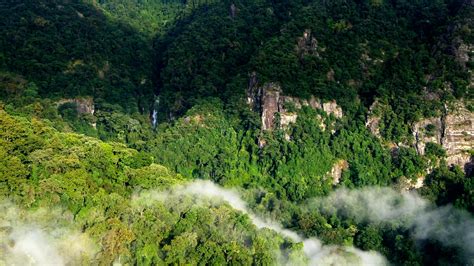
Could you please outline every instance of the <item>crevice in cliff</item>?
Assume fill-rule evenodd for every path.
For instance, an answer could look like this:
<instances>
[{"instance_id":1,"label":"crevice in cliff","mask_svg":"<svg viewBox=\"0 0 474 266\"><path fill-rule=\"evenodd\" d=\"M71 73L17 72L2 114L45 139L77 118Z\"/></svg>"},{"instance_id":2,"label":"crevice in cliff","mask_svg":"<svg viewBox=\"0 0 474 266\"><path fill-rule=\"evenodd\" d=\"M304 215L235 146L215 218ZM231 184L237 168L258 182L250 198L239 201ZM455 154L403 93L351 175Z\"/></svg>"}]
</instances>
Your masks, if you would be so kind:
<instances>
[{"instance_id":1,"label":"crevice in cliff","mask_svg":"<svg viewBox=\"0 0 474 266\"><path fill-rule=\"evenodd\" d=\"M446 119L448 115L448 109L446 104L444 104L444 106L441 117L440 118L440 123L441 127L440 134L440 145L444 147L445 143L446 133L446 127L447 129L446 123Z\"/></svg>"}]
</instances>

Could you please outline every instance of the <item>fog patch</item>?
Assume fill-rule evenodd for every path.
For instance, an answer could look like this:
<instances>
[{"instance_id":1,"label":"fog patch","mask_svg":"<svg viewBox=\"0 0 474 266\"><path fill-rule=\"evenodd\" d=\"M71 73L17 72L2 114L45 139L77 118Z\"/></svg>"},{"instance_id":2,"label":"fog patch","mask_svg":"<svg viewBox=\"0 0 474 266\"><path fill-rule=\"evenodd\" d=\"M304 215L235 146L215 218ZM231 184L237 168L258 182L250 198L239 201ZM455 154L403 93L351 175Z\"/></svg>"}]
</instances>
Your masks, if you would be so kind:
<instances>
[{"instance_id":1,"label":"fog patch","mask_svg":"<svg viewBox=\"0 0 474 266\"><path fill-rule=\"evenodd\" d=\"M465 257L470 261L474 256L474 220L472 215L466 211L457 209L452 206L437 207L421 197L414 191L407 191L399 192L389 188L364 188L356 190L351 190L342 188L332 193L327 197L310 200L309 207L318 209L320 211L331 214L335 213L353 219L357 222L364 222L376 224L386 224L396 227L411 230L413 238L417 240L423 240L430 239L438 241L444 245L459 248Z\"/></svg>"},{"instance_id":2,"label":"fog patch","mask_svg":"<svg viewBox=\"0 0 474 266\"><path fill-rule=\"evenodd\" d=\"M58 210L53 210L41 209L34 211L25 211L9 203L4 202L0 204L0 240L0 265L36 265L40 266L80 264L83 262L90 262L96 248L92 241L84 234L78 230L71 227L72 223L71 218L66 214Z\"/></svg>"},{"instance_id":3,"label":"fog patch","mask_svg":"<svg viewBox=\"0 0 474 266\"><path fill-rule=\"evenodd\" d=\"M148 191L134 196L132 200L134 204L153 204L153 201L159 201L166 202L177 197L192 197L195 204L209 204L209 198L212 204L221 204L225 202L235 209L247 215L255 226L259 229L265 228L270 229L295 242L301 242L303 245L303 250L309 260L309 265L383 265L387 264L386 259L378 253L373 251L364 251L351 247L324 245L318 238L312 238L308 239L291 230L285 228L277 222L267 219L258 216L248 209L247 205L236 190L229 189L225 189L209 181L196 181L180 186L176 186L169 190L165 191Z\"/></svg>"}]
</instances>

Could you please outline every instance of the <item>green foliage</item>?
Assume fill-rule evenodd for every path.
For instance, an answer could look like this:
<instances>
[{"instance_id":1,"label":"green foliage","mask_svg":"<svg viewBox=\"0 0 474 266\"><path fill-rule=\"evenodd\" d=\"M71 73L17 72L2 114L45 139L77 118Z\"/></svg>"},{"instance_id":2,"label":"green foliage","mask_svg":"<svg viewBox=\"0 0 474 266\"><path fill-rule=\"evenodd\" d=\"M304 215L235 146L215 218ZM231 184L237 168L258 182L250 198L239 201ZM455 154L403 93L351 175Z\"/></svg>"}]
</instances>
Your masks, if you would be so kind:
<instances>
[{"instance_id":1,"label":"green foliage","mask_svg":"<svg viewBox=\"0 0 474 266\"><path fill-rule=\"evenodd\" d=\"M162 38L158 39L158 63L160 94L162 98L162 111L181 114L196 103L199 99L210 96L218 97L222 99L233 100L243 95L246 84L247 72L251 70L246 66L257 46L264 40L277 32L282 21L278 21L282 11L262 0L254 1L245 0L234 2L238 11L233 19L229 13L230 3L227 1L196 10L191 19L185 19Z\"/></svg>"},{"instance_id":2,"label":"green foliage","mask_svg":"<svg viewBox=\"0 0 474 266\"><path fill-rule=\"evenodd\" d=\"M338 152L338 156L348 160L350 166L348 175L344 177L342 182L349 186L354 185L358 186L375 185L387 185L392 183L395 177L399 177L395 172L397 167L394 163L393 159L388 151L375 137L370 134L366 128L362 126L357 126L359 127L343 129L337 136L334 141L334 149Z\"/></svg>"},{"instance_id":3,"label":"green foliage","mask_svg":"<svg viewBox=\"0 0 474 266\"><path fill-rule=\"evenodd\" d=\"M130 147L141 150L146 148L147 144L146 143L151 137L152 133L149 121L148 116L145 116L137 114L125 114L121 108L115 108L107 104L106 104L104 109L97 111L95 115L97 122L97 133L100 139L108 141L113 141L125 143L128 143Z\"/></svg>"},{"instance_id":4,"label":"green foliage","mask_svg":"<svg viewBox=\"0 0 474 266\"><path fill-rule=\"evenodd\" d=\"M439 205L453 204L458 207L467 209L471 212L474 212L474 196L472 192L474 191L474 178L471 176L466 176L459 167L448 168L447 166L443 165L441 167L437 168L430 174L426 178L424 182L425 186L421 191L423 195L434 202Z\"/></svg>"},{"instance_id":5,"label":"green foliage","mask_svg":"<svg viewBox=\"0 0 474 266\"><path fill-rule=\"evenodd\" d=\"M432 124L428 124L425 128L425 132L428 137L433 137L436 131L436 126Z\"/></svg>"},{"instance_id":6,"label":"green foliage","mask_svg":"<svg viewBox=\"0 0 474 266\"><path fill-rule=\"evenodd\" d=\"M63 104L58 107L58 111L63 118L67 120L72 120L76 119L78 115L77 108L77 104L73 103L67 103Z\"/></svg>"},{"instance_id":7,"label":"green foliage","mask_svg":"<svg viewBox=\"0 0 474 266\"><path fill-rule=\"evenodd\" d=\"M8 199L25 208L52 208L62 207L72 213L74 226L78 227L101 246L93 261L82 261L86 263L109 265L119 260L123 263L136 264L144 263L155 264L165 263L170 264L192 263L213 264L274 264L277 259L275 251L282 246L292 246L274 232L257 230L246 215L236 211L227 205L210 203L203 206L197 205L192 198L168 197L164 202L144 195L131 199L131 195L145 189L163 190L184 182L183 178L164 167L151 163L151 158L145 153L130 149L121 144L105 143L96 139L75 134L58 132L38 120L29 121L8 115L5 111L0 110L0 200ZM157 194L167 192L150 192Z\"/></svg>"},{"instance_id":8,"label":"green foliage","mask_svg":"<svg viewBox=\"0 0 474 266\"><path fill-rule=\"evenodd\" d=\"M143 37L130 27L122 23L109 21L97 8L79 1L65 4L61 1L31 1L23 3L14 1L1 5L0 12L2 25L0 33L3 37L0 43L4 56L2 69L15 74L12 78L7 77L9 84L19 84L16 89L9 85L6 89L14 89L16 94L35 96L36 92L43 97L69 97L90 95L97 99L117 103L125 107L127 111L134 112L148 107L147 100L153 92L151 85L151 60L152 52L150 46ZM35 84L37 88L26 85L22 78ZM3 93L0 94L4 100ZM18 79L15 75L20 75Z\"/></svg>"},{"instance_id":9,"label":"green foliage","mask_svg":"<svg viewBox=\"0 0 474 266\"><path fill-rule=\"evenodd\" d=\"M221 184L239 186L250 182L256 171L252 171L249 164L252 160L251 155L245 148L240 146L242 142L250 137L241 132L237 132L225 118L222 109L222 104L218 101L209 101L208 103L195 107L188 112L186 116L176 121L173 126L169 125L163 125L157 130L156 137L153 141L150 150L158 163L163 164L188 177L212 180Z\"/></svg>"},{"instance_id":10,"label":"green foliage","mask_svg":"<svg viewBox=\"0 0 474 266\"><path fill-rule=\"evenodd\" d=\"M111 0L55 1L12 1L0 5L0 34L0 101L0 140L0 198L7 198L26 208L60 206L72 213L74 224L93 237L101 247L95 262L109 265L115 262L138 265L185 264L276 264L276 250L288 249L290 261L301 256L301 245L291 243L269 230L257 230L246 216L223 204L194 205L192 198L167 199L166 203L139 193L146 191L162 191L191 179L208 179L225 186L247 188L249 205L255 212L283 221L284 225L308 237L317 236L326 243L356 246L365 250L378 250L396 264L434 264L436 259L446 263L455 251L441 249L440 243L425 241L421 249L406 231L357 223L336 213L329 215L307 210L298 205L311 197L327 195L336 187L391 186L403 177L414 179L424 176L429 163L437 167L426 178L422 194L439 205L450 204L473 211L473 179L458 168L444 167L446 152L437 144L427 143L424 157L405 144L413 142L410 125L423 117L439 116L444 104L456 98L472 98L468 86L470 65L460 66L450 53L460 40L472 40L471 30L464 20L471 17L471 9L460 7L461 1L385 1L381 0L347 1L272 1L262 0L212 1L140 1ZM336 101L344 109L344 118L337 119L320 110L288 104L285 109L298 115L297 122L280 128L280 114L276 114L276 128L262 132L260 114L251 110L245 102L245 92L249 85L249 74L256 71L259 88L269 81L282 84L283 95ZM56 99L92 95L96 111L93 115L80 113L75 103L58 105ZM365 125L367 109L376 100L382 105L376 114L380 119L380 138L372 135ZM344 162L339 184L333 175L333 166ZM151 126L149 114L157 110L160 124ZM426 136L433 136L434 125L425 127Z\"/></svg>"},{"instance_id":11,"label":"green foliage","mask_svg":"<svg viewBox=\"0 0 474 266\"><path fill-rule=\"evenodd\" d=\"M402 176L414 177L425 170L424 160L415 154L413 149L400 149L397 157L392 157L389 151L363 126L351 126L337 121L323 113L307 108L298 111L298 121L287 130L277 130L256 135L253 130L237 129L230 122L230 117L225 114L222 103L217 100L212 100L194 107L172 125L163 124L157 130L155 138L150 146L150 150L157 162L166 166L185 176L202 179L209 179L224 185L250 187L262 187L275 193L281 199L299 202L314 196L325 195L333 189L333 179L329 174L337 160L347 160L350 169L343 173L342 182L347 186L390 185ZM334 135L328 130L336 124L342 128ZM256 139L266 144L260 147L256 144Z\"/></svg>"},{"instance_id":12,"label":"green foliage","mask_svg":"<svg viewBox=\"0 0 474 266\"><path fill-rule=\"evenodd\" d=\"M95 5L100 7L110 17L120 23L124 23L128 24L138 31L150 37L152 37L159 32L163 33L165 29L173 25L176 18L183 12L186 7L181 1L174 0L169 0L165 1L161 0L157 1L123 0L102 0L95 3Z\"/></svg>"},{"instance_id":13,"label":"green foliage","mask_svg":"<svg viewBox=\"0 0 474 266\"><path fill-rule=\"evenodd\" d=\"M442 50L431 51L437 47L440 34L444 32L451 18L455 16L460 4L454 1L408 2L398 3L387 1L283 1L281 6L270 1L249 1L242 0L234 3L238 10L236 17L229 17L229 3L225 1L195 12L195 19L184 21L158 41L158 55L159 85L163 111L181 114L203 97L220 97L226 104L242 97L247 85L247 75L253 71L257 73L260 87L264 82L280 82L285 93L305 98L311 95L330 100L335 99L350 113L358 109L356 98L369 105L376 98L388 102L391 112L383 113L382 136L398 142L409 134L409 124L425 116L434 115L442 108L442 104L426 95L436 95L444 98L469 96L465 89L467 84L457 82L466 79L466 73L454 61L451 55ZM448 84L453 89L452 93L445 89Z\"/></svg>"},{"instance_id":14,"label":"green foliage","mask_svg":"<svg viewBox=\"0 0 474 266\"><path fill-rule=\"evenodd\" d=\"M379 250L383 247L382 246L383 237L377 229L377 228L369 226L363 230L360 231L356 236L356 245L364 250Z\"/></svg>"},{"instance_id":15,"label":"green foliage","mask_svg":"<svg viewBox=\"0 0 474 266\"><path fill-rule=\"evenodd\" d=\"M438 144L431 142L427 142L425 148L425 154L428 156L433 156L438 158L442 158L446 157L446 152L442 146Z\"/></svg>"},{"instance_id":16,"label":"green foliage","mask_svg":"<svg viewBox=\"0 0 474 266\"><path fill-rule=\"evenodd\" d=\"M424 172L427 166L426 160L423 158L417 155L415 149L411 148L400 147L396 152L395 159L394 157L394 162L397 168L397 174L410 178L414 179Z\"/></svg>"}]
</instances>

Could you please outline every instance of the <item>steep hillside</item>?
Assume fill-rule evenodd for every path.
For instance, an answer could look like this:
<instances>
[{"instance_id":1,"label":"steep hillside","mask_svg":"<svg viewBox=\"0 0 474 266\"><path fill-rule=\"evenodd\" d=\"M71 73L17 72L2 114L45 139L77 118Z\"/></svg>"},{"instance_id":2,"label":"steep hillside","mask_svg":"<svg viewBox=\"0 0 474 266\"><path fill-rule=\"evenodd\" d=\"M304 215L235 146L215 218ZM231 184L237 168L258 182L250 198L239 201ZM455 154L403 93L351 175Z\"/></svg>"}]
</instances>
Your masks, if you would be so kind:
<instances>
[{"instance_id":1,"label":"steep hillside","mask_svg":"<svg viewBox=\"0 0 474 266\"><path fill-rule=\"evenodd\" d=\"M163 166L152 164L149 156L118 144L110 144L79 135L61 133L48 126L44 121L34 119L30 121L9 115L0 108L0 204L2 229L0 233L0 264L62 265L92 264L109 265L116 263L149 264L200 263L274 264L279 259L276 252L280 245L289 247L293 244L272 232L257 228L246 214L235 210L228 205L203 201L199 203L194 199L185 195L171 197L166 190L176 185L185 183L186 179L173 173ZM167 199L160 201L160 194Z\"/></svg>"},{"instance_id":2,"label":"steep hillside","mask_svg":"<svg viewBox=\"0 0 474 266\"><path fill-rule=\"evenodd\" d=\"M181 29L178 37L171 31L164 56L159 89L164 109L176 112L189 108L201 97L217 96L229 103L243 99L252 72L256 73L257 86L263 86L265 82L279 82L286 94L306 98L312 95L328 100L336 99L347 110L353 112L358 108L357 98L367 107L377 98L388 101L397 115L397 119L389 119L384 135L390 139L399 139L408 131L402 126L425 116L434 115L442 106L439 100L431 100L426 95L436 95L437 99L447 99L451 97L473 97L466 89L467 74L455 60L451 51L437 47L444 42L441 37L451 31L458 15L467 16L473 13L470 6L459 1L422 1L413 3L392 1L371 2L367 1L292 1L278 5L265 1L237 1L233 3L236 11L231 14L231 3L223 2L198 12L203 13ZM461 37L470 40L472 34L468 32Z\"/></svg>"},{"instance_id":3,"label":"steep hillside","mask_svg":"<svg viewBox=\"0 0 474 266\"><path fill-rule=\"evenodd\" d=\"M37 0L0 2L0 214L0 257L0 264L41 264L160 265L164 264L313 265L381 265L385 263L417 265L469 265L473 263L474 201L474 84L473 3L469 0L333 0L192 0L188 1L96 0Z\"/></svg>"},{"instance_id":4,"label":"steep hillside","mask_svg":"<svg viewBox=\"0 0 474 266\"><path fill-rule=\"evenodd\" d=\"M180 0L143 1L139 0L102 0L100 1L89 1L96 6L99 7L109 16L115 20L128 24L140 32L151 38L155 37L158 34L164 34L171 27L178 18L181 19L192 12L195 9L203 5L211 4L219 1L207 0L203 1L195 0L186 1Z\"/></svg>"},{"instance_id":5,"label":"steep hillside","mask_svg":"<svg viewBox=\"0 0 474 266\"><path fill-rule=\"evenodd\" d=\"M109 20L100 9L80 1L11 1L0 6L1 18L1 63L2 79L22 79L34 85L36 92L42 97L52 97L56 98L82 96L93 96L97 102L103 101L120 105L130 112L144 111L148 109L153 93L151 77L151 61L152 53L151 44L137 30L122 22ZM16 92L8 91L9 95Z\"/></svg>"}]
</instances>

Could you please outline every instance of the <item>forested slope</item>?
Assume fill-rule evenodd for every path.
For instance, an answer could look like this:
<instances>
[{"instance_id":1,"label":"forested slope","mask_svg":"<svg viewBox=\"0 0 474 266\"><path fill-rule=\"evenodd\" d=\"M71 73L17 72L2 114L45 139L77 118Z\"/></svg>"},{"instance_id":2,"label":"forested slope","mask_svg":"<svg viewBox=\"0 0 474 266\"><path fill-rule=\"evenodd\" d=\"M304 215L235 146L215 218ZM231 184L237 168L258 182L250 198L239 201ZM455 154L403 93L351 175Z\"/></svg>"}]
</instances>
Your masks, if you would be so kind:
<instances>
[{"instance_id":1,"label":"forested slope","mask_svg":"<svg viewBox=\"0 0 474 266\"><path fill-rule=\"evenodd\" d=\"M291 245L271 231L258 231L246 215L235 211L227 204L210 203L196 204L193 199L184 195L173 198L168 196L166 202L155 198L174 185L183 184L187 180L160 165L152 164L149 156L115 143L104 143L95 139L75 134L60 133L39 120L28 121L22 118L12 117L0 109L0 193L2 214L0 218L2 225L0 248L2 252L0 262L8 264L43 263L60 263L109 265L115 262L138 264L208 263L267 264L276 263L279 245ZM58 250L50 254L58 257L34 262L39 258L33 250L48 252L50 248ZM17 249L10 247L9 241L17 244ZM22 247L25 238L29 247ZM32 258L22 257L31 252ZM79 241L71 248L71 241ZM141 195L142 190L150 193Z\"/></svg>"},{"instance_id":2,"label":"forested slope","mask_svg":"<svg viewBox=\"0 0 474 266\"><path fill-rule=\"evenodd\" d=\"M151 82L151 63L152 51L151 44L137 30L122 22L109 20L102 12L93 6L77 1L66 3L62 1L14 1L10 3L3 3L9 8L2 8L2 58L2 79L7 80L24 79L34 84L37 93L42 97L59 97L93 96L98 102L103 101L119 104L132 113L149 107L149 99L154 94ZM15 94L14 90L8 94Z\"/></svg>"},{"instance_id":3,"label":"forested slope","mask_svg":"<svg viewBox=\"0 0 474 266\"><path fill-rule=\"evenodd\" d=\"M335 99L348 111L354 112L359 107L358 100L367 107L377 98L390 104L397 117L387 119L387 128L383 133L387 138L398 140L409 132L405 125L422 117L434 115L442 108L439 99L448 99L452 97L472 97L472 93L466 90L468 75L456 61L451 44L441 38L455 27L469 27L471 24L455 25L458 12L462 16L473 15L462 1L417 1L413 2L397 1L287 1L277 5L264 1L235 1L236 15L229 15L230 3L223 3L201 11L203 15L184 26L177 38L172 30L164 56L159 89L163 99L164 108L176 112L187 108L203 97L216 96L233 105L244 97L250 73L256 71L261 86L265 82L279 82L286 94L306 98L312 95L329 100ZM472 32L456 32L469 43ZM427 99L432 94L439 96L435 101Z\"/></svg>"},{"instance_id":4,"label":"forested slope","mask_svg":"<svg viewBox=\"0 0 474 266\"><path fill-rule=\"evenodd\" d=\"M472 246L474 195L473 149L474 145L473 85L473 1L453 0L338 0L132 1L116 0L0 2L0 212L0 237L0 264L24 264L39 245L51 254L43 263L128 264L233 264L244 265L353 264L388 263L416 265L471 264L474 253ZM79 243L68 250L67 243Z\"/></svg>"}]
</instances>

